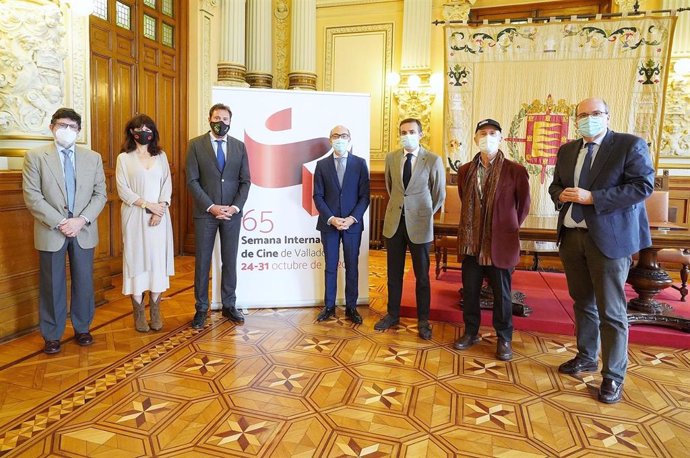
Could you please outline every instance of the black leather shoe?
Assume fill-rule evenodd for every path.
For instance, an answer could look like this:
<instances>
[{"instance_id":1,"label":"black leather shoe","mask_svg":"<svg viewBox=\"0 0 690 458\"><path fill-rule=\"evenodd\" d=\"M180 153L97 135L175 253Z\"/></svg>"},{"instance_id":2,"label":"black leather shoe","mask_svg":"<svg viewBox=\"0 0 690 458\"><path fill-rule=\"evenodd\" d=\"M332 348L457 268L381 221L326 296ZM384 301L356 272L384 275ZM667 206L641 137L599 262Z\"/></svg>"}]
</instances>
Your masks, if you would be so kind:
<instances>
[{"instance_id":1,"label":"black leather shoe","mask_svg":"<svg viewBox=\"0 0 690 458\"><path fill-rule=\"evenodd\" d=\"M512 347L511 342L503 340L504 339L499 338L497 343L496 356L498 360L504 361L508 361L512 359L513 355Z\"/></svg>"},{"instance_id":2,"label":"black leather shoe","mask_svg":"<svg viewBox=\"0 0 690 458\"><path fill-rule=\"evenodd\" d=\"M460 350L464 350L469 348L480 341L482 338L476 335L471 335L466 333L458 340L453 344L454 348Z\"/></svg>"},{"instance_id":3,"label":"black leather shoe","mask_svg":"<svg viewBox=\"0 0 690 458\"><path fill-rule=\"evenodd\" d=\"M596 361L592 362L584 360L578 357L576 357L560 365L558 369L559 372L565 374L576 374L582 372L593 372L597 371L598 365Z\"/></svg>"},{"instance_id":4,"label":"black leather shoe","mask_svg":"<svg viewBox=\"0 0 690 458\"><path fill-rule=\"evenodd\" d=\"M623 389L623 383L614 380L609 378L604 378L601 385L598 396L598 400L603 403L609 404L613 404L618 402L622 399Z\"/></svg>"},{"instance_id":5,"label":"black leather shoe","mask_svg":"<svg viewBox=\"0 0 690 458\"><path fill-rule=\"evenodd\" d=\"M47 354L52 354L59 353L61 350L61 345L59 340L46 340L45 343L43 351Z\"/></svg>"},{"instance_id":6,"label":"black leather shoe","mask_svg":"<svg viewBox=\"0 0 690 458\"><path fill-rule=\"evenodd\" d=\"M202 329L204 326L205 321L207 316L207 312L197 311L195 314L191 324L192 329Z\"/></svg>"},{"instance_id":7,"label":"black leather shoe","mask_svg":"<svg viewBox=\"0 0 690 458\"><path fill-rule=\"evenodd\" d=\"M426 340L430 340L432 336L432 330L430 324L427 322L420 322L418 325L418 334L421 339Z\"/></svg>"},{"instance_id":8,"label":"black leather shoe","mask_svg":"<svg viewBox=\"0 0 690 458\"><path fill-rule=\"evenodd\" d=\"M399 324L399 318L396 318L388 314L387 314L374 325L374 329L378 331L383 331L388 329L394 326Z\"/></svg>"},{"instance_id":9,"label":"black leather shoe","mask_svg":"<svg viewBox=\"0 0 690 458\"><path fill-rule=\"evenodd\" d=\"M93 338L91 334L87 331L86 333L79 333L75 334L75 338L79 346L88 346L92 344L93 344Z\"/></svg>"},{"instance_id":10,"label":"black leather shoe","mask_svg":"<svg viewBox=\"0 0 690 458\"><path fill-rule=\"evenodd\" d=\"M353 308L346 308L345 314L347 318L355 324L362 324L363 320L361 316L358 312L356 308L352 307Z\"/></svg>"},{"instance_id":11,"label":"black leather shoe","mask_svg":"<svg viewBox=\"0 0 690 458\"><path fill-rule=\"evenodd\" d=\"M238 311L235 306L229 307L222 307L222 316L236 323L244 323L245 319L241 312Z\"/></svg>"},{"instance_id":12,"label":"black leather shoe","mask_svg":"<svg viewBox=\"0 0 690 458\"><path fill-rule=\"evenodd\" d=\"M317 322L320 322L328 320L331 318L336 317L336 314L335 307L324 307L317 317Z\"/></svg>"}]
</instances>

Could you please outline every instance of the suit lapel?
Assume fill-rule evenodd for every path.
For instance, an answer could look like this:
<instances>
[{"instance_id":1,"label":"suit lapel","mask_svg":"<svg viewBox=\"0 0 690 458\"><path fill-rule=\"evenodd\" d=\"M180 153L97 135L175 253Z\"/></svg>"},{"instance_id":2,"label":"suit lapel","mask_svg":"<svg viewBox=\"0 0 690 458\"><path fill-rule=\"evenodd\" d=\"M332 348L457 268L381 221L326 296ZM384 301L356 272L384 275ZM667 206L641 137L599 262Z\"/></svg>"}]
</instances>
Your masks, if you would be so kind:
<instances>
[{"instance_id":1,"label":"suit lapel","mask_svg":"<svg viewBox=\"0 0 690 458\"><path fill-rule=\"evenodd\" d=\"M65 185L64 174L59 156L57 155L60 154L55 147L49 147L45 152L44 159L48 165L48 169L50 170L62 193L65 203L67 202L67 194Z\"/></svg>"},{"instance_id":2,"label":"suit lapel","mask_svg":"<svg viewBox=\"0 0 690 458\"><path fill-rule=\"evenodd\" d=\"M609 130L602 141L590 170L589 181L587 184L587 189L591 189L591 185L596 179L599 173L604 169L606 164L611 157L610 153L612 149L613 139L613 134L611 130Z\"/></svg>"},{"instance_id":3,"label":"suit lapel","mask_svg":"<svg viewBox=\"0 0 690 458\"><path fill-rule=\"evenodd\" d=\"M575 170L579 153L582 147L582 141L574 144L568 152L568 154L565 154L563 158L564 160L564 170L568 172L564 179L564 184L568 187L574 187L575 185L574 178Z\"/></svg>"},{"instance_id":4,"label":"suit lapel","mask_svg":"<svg viewBox=\"0 0 690 458\"><path fill-rule=\"evenodd\" d=\"M410 181L408 185L409 188L418 176L422 175L422 171L426 169L426 162L428 158L427 152L424 148L420 147L414 166L412 170Z\"/></svg>"},{"instance_id":5,"label":"suit lapel","mask_svg":"<svg viewBox=\"0 0 690 458\"><path fill-rule=\"evenodd\" d=\"M399 150L393 154L391 164L392 187L396 186L400 188L404 194L405 189L402 182L402 161L403 155L404 150Z\"/></svg>"},{"instance_id":6,"label":"suit lapel","mask_svg":"<svg viewBox=\"0 0 690 458\"><path fill-rule=\"evenodd\" d=\"M336 187L341 188L337 175L337 171L335 165L335 155L331 154L328 158L325 165L326 169L325 170L329 179L334 183Z\"/></svg>"}]
</instances>

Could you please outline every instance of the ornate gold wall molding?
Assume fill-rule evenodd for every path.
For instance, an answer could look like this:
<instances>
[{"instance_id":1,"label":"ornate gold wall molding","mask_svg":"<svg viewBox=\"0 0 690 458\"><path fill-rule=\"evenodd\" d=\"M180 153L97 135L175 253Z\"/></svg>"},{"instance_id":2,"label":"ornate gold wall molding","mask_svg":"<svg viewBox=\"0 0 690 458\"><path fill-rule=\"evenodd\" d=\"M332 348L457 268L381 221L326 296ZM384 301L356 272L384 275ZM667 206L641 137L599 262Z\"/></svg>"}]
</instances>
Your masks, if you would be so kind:
<instances>
[{"instance_id":1,"label":"ornate gold wall molding","mask_svg":"<svg viewBox=\"0 0 690 458\"><path fill-rule=\"evenodd\" d=\"M475 4L476 0L451 0L443 5L443 17L445 21L468 21L471 7Z\"/></svg>"},{"instance_id":2,"label":"ornate gold wall molding","mask_svg":"<svg viewBox=\"0 0 690 458\"><path fill-rule=\"evenodd\" d=\"M327 27L324 48L325 53L324 62L323 91L339 91L352 92L352 87L339 87L336 83L336 42L340 39L347 39L351 37L354 39L369 38L380 45L381 55L373 55L372 49L367 49L368 55L360 55L360 61L366 62L368 76L373 80L371 89L366 92L372 92L372 97L379 97L381 101L378 109L376 101L372 100L371 118L372 124L370 155L371 160L383 160L390 149L391 121L391 90L386 84L386 76L392 71L393 49L393 23L372 24L338 27ZM349 59L350 55L343 58Z\"/></svg>"},{"instance_id":3,"label":"ornate gold wall molding","mask_svg":"<svg viewBox=\"0 0 690 458\"><path fill-rule=\"evenodd\" d=\"M274 24L273 47L273 67L274 87L278 89L286 89L288 85L289 51L290 47L289 39L290 33L290 6L288 0L274 0L273 9Z\"/></svg>"},{"instance_id":4,"label":"ornate gold wall molding","mask_svg":"<svg viewBox=\"0 0 690 458\"><path fill-rule=\"evenodd\" d=\"M431 122L432 106L436 95L430 83L431 74L427 72L425 73L409 73L401 75L401 83L394 89L393 93L398 105L398 118L401 120L407 118L415 118L421 121L425 134L424 143L428 145L431 141ZM416 77L419 79L411 84L410 80Z\"/></svg>"}]
</instances>

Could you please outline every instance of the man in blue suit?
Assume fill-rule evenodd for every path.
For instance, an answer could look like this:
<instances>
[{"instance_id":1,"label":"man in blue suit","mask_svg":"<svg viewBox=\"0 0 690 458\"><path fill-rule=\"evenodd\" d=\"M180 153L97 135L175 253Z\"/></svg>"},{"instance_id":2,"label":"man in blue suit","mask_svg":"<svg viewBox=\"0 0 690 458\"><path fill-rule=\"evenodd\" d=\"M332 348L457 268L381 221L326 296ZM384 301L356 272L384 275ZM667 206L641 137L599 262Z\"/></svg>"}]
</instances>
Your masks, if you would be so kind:
<instances>
[{"instance_id":1,"label":"man in blue suit","mask_svg":"<svg viewBox=\"0 0 690 458\"><path fill-rule=\"evenodd\" d=\"M325 283L324 308L316 319L320 322L336 316L335 303L337 287L337 271L340 246L342 240L346 278L345 293L346 315L354 324L362 324L362 318L356 308L358 296L358 258L364 222L363 216L370 202L370 182L368 169L365 160L352 154L350 150L350 130L340 124L331 130L329 139L334 153L318 161L315 169L313 198L319 214L317 228L320 232L325 255Z\"/></svg>"},{"instance_id":2,"label":"man in blue suit","mask_svg":"<svg viewBox=\"0 0 690 458\"><path fill-rule=\"evenodd\" d=\"M628 333L627 308L624 286L632 260L631 255L651 245L651 236L644 201L652 193L655 174L647 145L643 139L632 135L613 132L608 127L610 117L607 103L599 98L587 98L576 106L577 128L583 138L565 144L559 148L553 181L548 190L559 212L558 225L559 254L563 263L570 295L574 301L578 353L575 358L564 363L559 368L559 372L566 374L597 371L598 346L601 339L602 373L603 380L598 395L599 401L610 404L621 400L627 365L627 351Z\"/></svg>"}]
</instances>

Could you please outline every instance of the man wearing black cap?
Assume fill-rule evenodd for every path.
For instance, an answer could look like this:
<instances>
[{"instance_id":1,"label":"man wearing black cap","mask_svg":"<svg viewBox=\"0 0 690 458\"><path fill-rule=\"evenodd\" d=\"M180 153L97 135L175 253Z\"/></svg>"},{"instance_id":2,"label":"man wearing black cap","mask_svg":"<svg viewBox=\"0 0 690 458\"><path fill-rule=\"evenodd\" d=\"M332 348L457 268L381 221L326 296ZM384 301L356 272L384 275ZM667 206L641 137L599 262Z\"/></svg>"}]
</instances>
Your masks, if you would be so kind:
<instances>
[{"instance_id":1,"label":"man wearing black cap","mask_svg":"<svg viewBox=\"0 0 690 458\"><path fill-rule=\"evenodd\" d=\"M512 320L511 277L515 266L519 260L519 228L529 212L530 202L529 180L527 170L521 165L507 159L499 148L502 137L500 124L492 119L484 119L477 124L474 140L480 150L471 161L463 165L458 172L458 190L462 204L458 238L459 254L464 255L462 267L464 335L454 344L455 349L464 350L479 342L480 310L480 292L484 277L488 278L489 284L493 292L493 323L497 336L496 358L505 361L512 359L512 349L511 345L513 329Z\"/></svg>"}]
</instances>

